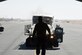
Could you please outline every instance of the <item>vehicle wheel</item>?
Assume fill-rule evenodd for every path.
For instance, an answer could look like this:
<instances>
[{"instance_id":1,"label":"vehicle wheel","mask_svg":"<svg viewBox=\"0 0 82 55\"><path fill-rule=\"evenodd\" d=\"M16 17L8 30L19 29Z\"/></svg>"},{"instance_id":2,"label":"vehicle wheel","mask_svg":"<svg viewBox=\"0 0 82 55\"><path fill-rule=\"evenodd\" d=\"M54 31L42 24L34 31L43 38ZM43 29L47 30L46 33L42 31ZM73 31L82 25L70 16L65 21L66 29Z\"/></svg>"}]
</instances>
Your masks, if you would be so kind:
<instances>
[{"instance_id":1,"label":"vehicle wheel","mask_svg":"<svg viewBox=\"0 0 82 55\"><path fill-rule=\"evenodd\" d=\"M59 45L58 41L54 41L54 42L53 46L56 47L60 46Z\"/></svg>"}]
</instances>

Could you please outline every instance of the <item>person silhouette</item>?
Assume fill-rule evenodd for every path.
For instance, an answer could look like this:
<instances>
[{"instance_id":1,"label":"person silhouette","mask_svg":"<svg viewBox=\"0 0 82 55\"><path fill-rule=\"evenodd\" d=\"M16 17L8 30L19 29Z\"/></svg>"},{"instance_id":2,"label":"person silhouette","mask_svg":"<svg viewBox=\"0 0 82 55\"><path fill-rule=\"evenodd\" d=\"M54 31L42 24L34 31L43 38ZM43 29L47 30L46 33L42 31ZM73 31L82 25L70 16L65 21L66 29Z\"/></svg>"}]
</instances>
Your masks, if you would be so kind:
<instances>
[{"instance_id":1,"label":"person silhouette","mask_svg":"<svg viewBox=\"0 0 82 55\"><path fill-rule=\"evenodd\" d=\"M36 34L37 35L37 39L36 43L37 41L36 46L36 55L39 55L40 53L40 49L41 47L42 51L41 55L45 55L46 51L46 29L48 32L50 37L51 33L50 30L47 24L42 21L42 16L39 16L38 18L38 22L35 26L33 33L33 38Z\"/></svg>"},{"instance_id":2,"label":"person silhouette","mask_svg":"<svg viewBox=\"0 0 82 55\"><path fill-rule=\"evenodd\" d=\"M55 32L55 36L56 34L57 39L61 39L60 43L63 42L63 36L64 32L63 34L63 29L64 28L60 27L60 25L56 25Z\"/></svg>"}]
</instances>

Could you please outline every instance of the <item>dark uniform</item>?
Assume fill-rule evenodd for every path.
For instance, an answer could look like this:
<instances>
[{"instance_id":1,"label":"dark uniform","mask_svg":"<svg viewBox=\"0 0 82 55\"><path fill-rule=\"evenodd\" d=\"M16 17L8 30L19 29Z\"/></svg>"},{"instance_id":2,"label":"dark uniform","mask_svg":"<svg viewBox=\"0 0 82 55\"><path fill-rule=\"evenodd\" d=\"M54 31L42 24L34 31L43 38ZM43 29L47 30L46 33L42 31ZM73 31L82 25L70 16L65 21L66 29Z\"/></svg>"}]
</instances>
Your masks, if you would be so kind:
<instances>
[{"instance_id":1,"label":"dark uniform","mask_svg":"<svg viewBox=\"0 0 82 55\"><path fill-rule=\"evenodd\" d=\"M63 41L63 28L62 28L58 26L55 28L55 34L58 40L60 37L62 43Z\"/></svg>"},{"instance_id":2,"label":"dark uniform","mask_svg":"<svg viewBox=\"0 0 82 55\"><path fill-rule=\"evenodd\" d=\"M33 35L34 37L36 33L37 37L37 41L36 50L36 54L39 55L40 53L40 46L42 49L42 55L45 55L46 49L45 51L46 47L46 29L49 33L49 35L51 35L50 30L47 24L43 22L42 21L42 17L39 17L38 21L39 21L35 26L33 33Z\"/></svg>"}]
</instances>

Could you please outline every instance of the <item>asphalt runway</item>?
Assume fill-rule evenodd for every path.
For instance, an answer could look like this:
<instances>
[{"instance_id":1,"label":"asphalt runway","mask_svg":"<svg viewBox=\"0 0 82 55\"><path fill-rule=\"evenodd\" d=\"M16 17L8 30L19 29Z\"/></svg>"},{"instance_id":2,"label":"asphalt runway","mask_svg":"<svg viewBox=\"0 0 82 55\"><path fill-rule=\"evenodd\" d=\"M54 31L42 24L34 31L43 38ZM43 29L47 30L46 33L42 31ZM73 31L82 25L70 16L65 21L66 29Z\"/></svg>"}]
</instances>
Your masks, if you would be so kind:
<instances>
[{"instance_id":1,"label":"asphalt runway","mask_svg":"<svg viewBox=\"0 0 82 55\"><path fill-rule=\"evenodd\" d=\"M36 55L35 52L37 50L33 49L34 50L30 49L25 49L23 43L24 45L26 38L29 36L25 36L24 33L24 25L32 23L29 21L25 22L15 21L10 21L10 22L0 22L1 23L2 23L2 27L3 25L5 29L4 28L4 32L1 32L0 35L0 55ZM46 55L82 55L82 47L81 49L82 45L82 24L67 23L63 23L59 22L58 24L60 24L60 26L64 28L64 33L65 31L64 38L64 42L60 44L61 45L57 48L51 49L46 51Z\"/></svg>"}]
</instances>

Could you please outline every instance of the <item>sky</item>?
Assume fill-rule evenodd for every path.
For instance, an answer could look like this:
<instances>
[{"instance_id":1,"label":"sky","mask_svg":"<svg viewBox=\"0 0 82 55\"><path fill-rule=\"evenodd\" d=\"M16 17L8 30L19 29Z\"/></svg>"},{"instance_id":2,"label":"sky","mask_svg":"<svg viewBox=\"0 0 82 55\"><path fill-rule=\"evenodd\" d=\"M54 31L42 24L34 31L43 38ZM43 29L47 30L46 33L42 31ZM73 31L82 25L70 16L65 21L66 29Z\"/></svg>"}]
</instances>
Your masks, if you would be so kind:
<instances>
[{"instance_id":1,"label":"sky","mask_svg":"<svg viewBox=\"0 0 82 55\"><path fill-rule=\"evenodd\" d=\"M8 1L0 2L0 19L1 17L8 18L16 18L27 19L31 19L32 16L36 14L50 15L54 16L54 19L59 19L63 20L66 19L64 20L69 19L73 19L71 20L76 19L82 19L82 2L79 2L75 0L6 0Z\"/></svg>"}]
</instances>

